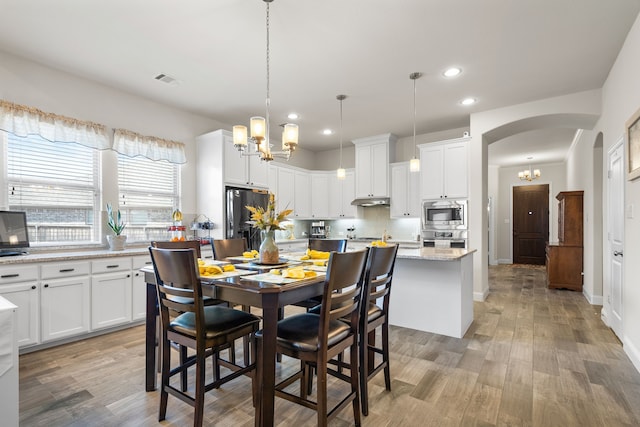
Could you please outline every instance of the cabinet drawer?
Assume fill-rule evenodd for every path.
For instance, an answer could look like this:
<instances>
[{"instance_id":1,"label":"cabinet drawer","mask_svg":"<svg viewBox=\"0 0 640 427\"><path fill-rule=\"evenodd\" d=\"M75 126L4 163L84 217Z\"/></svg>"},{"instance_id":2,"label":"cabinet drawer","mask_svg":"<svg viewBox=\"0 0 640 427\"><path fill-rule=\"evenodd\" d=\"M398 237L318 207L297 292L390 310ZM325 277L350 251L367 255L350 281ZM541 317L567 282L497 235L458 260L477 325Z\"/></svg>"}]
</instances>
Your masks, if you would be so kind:
<instances>
[{"instance_id":1,"label":"cabinet drawer","mask_svg":"<svg viewBox=\"0 0 640 427\"><path fill-rule=\"evenodd\" d=\"M92 273L95 274L110 272L120 271L131 270L132 266L132 262L131 257L113 257L104 259L94 260L91 261Z\"/></svg>"},{"instance_id":2,"label":"cabinet drawer","mask_svg":"<svg viewBox=\"0 0 640 427\"><path fill-rule=\"evenodd\" d=\"M38 271L37 264L30 264L28 265L24 265L4 266L0 267L0 284L7 283L21 282L34 280L38 280Z\"/></svg>"},{"instance_id":3,"label":"cabinet drawer","mask_svg":"<svg viewBox=\"0 0 640 427\"><path fill-rule=\"evenodd\" d=\"M132 257L132 269L134 270L138 270L146 266L152 266L152 262L150 256L146 255L142 255L144 256L136 256Z\"/></svg>"},{"instance_id":4,"label":"cabinet drawer","mask_svg":"<svg viewBox=\"0 0 640 427\"><path fill-rule=\"evenodd\" d=\"M79 261L75 262L51 263L41 264L42 279L49 279L84 275L88 275L90 271L90 266L88 261Z\"/></svg>"}]
</instances>

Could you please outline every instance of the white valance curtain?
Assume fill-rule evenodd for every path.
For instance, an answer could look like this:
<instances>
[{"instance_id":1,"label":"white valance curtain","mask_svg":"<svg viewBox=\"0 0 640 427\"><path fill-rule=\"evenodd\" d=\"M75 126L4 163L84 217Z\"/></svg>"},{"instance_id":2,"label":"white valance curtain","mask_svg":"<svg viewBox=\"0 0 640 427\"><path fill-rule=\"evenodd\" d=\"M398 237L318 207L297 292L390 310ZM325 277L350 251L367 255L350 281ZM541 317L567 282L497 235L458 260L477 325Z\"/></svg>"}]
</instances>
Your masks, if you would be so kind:
<instances>
[{"instance_id":1,"label":"white valance curtain","mask_svg":"<svg viewBox=\"0 0 640 427\"><path fill-rule=\"evenodd\" d=\"M123 129L116 129L114 135L113 149L119 153L132 157L141 156L154 160L165 160L174 163L181 164L186 163L186 157L183 143L172 141L150 136L145 136Z\"/></svg>"},{"instance_id":2,"label":"white valance curtain","mask_svg":"<svg viewBox=\"0 0 640 427\"><path fill-rule=\"evenodd\" d=\"M29 135L38 135L49 141L56 142L74 142L89 147L102 150L110 148L108 133L106 126L87 121L83 121L52 113L47 113L35 108L12 103L4 100L0 100L0 129L14 134L21 137L25 137Z\"/></svg>"}]
</instances>

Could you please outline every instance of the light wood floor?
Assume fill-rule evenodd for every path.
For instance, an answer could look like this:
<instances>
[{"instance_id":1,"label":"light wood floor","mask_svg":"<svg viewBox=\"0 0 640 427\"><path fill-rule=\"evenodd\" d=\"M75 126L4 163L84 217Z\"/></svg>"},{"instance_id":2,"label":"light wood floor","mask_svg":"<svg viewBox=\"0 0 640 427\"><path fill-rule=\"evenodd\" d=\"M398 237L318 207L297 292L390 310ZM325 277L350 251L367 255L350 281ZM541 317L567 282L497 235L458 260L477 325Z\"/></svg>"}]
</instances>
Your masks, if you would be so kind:
<instances>
[{"instance_id":1,"label":"light wood floor","mask_svg":"<svg viewBox=\"0 0 640 427\"><path fill-rule=\"evenodd\" d=\"M490 294L486 302L474 304L474 322L464 339L457 339L395 327L392 331L392 392L385 392L382 374L373 380L370 389L370 415L363 418L363 426L640 426L640 375L632 365L615 336L600 320L600 307L589 305L580 293L545 289L545 270L538 267L499 266L490 268ZM20 356L20 426L157 426L158 392L145 393L143 383L144 331L142 327ZM253 426L253 410L250 400L250 380L242 377L206 395L205 422L213 426ZM277 398L276 415L279 426L315 426L314 412ZM192 424L192 408L170 396L165 426L187 426ZM352 425L351 410L343 410L334 426ZM286 358L278 370L286 370L298 363Z\"/></svg>"}]
</instances>

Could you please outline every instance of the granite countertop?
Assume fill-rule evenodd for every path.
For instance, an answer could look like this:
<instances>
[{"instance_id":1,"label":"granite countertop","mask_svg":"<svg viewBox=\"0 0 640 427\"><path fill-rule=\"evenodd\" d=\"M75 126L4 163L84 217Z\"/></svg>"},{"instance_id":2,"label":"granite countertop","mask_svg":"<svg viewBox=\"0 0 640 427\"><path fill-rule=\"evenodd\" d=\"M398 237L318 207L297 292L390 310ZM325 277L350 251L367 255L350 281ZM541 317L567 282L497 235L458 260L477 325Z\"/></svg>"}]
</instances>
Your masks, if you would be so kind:
<instances>
[{"instance_id":1,"label":"granite countertop","mask_svg":"<svg viewBox=\"0 0 640 427\"><path fill-rule=\"evenodd\" d=\"M84 259L101 258L129 256L144 255L149 255L148 245L139 247L127 248L121 251L112 251L108 249L67 251L51 252L37 252L26 255L0 257L0 266L5 265L31 263L40 262L63 261L80 260Z\"/></svg>"},{"instance_id":2,"label":"granite countertop","mask_svg":"<svg viewBox=\"0 0 640 427\"><path fill-rule=\"evenodd\" d=\"M431 261L455 261L472 254L477 251L474 249L446 248L440 248L426 247L414 249L404 248L398 248L397 259L411 259Z\"/></svg>"},{"instance_id":3,"label":"granite countertop","mask_svg":"<svg viewBox=\"0 0 640 427\"><path fill-rule=\"evenodd\" d=\"M86 250L51 252L38 252L26 255L0 257L0 266L5 265L20 264L42 262L65 261L99 258L145 255L149 254L147 245L138 247L128 248L122 251L112 251L108 249ZM431 261L453 261L458 260L468 255L473 254L476 250L452 248L410 248L399 246L397 257L400 259L411 259ZM291 242L299 242L305 239L296 239Z\"/></svg>"}]
</instances>

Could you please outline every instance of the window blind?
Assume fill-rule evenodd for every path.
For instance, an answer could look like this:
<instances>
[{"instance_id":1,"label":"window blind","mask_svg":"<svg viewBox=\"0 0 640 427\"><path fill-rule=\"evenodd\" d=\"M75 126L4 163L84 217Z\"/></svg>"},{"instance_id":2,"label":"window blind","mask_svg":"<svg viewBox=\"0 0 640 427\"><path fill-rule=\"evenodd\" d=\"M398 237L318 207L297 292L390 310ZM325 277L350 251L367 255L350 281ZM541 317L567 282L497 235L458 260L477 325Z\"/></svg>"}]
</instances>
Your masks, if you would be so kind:
<instances>
[{"instance_id":1,"label":"window blind","mask_svg":"<svg viewBox=\"0 0 640 427\"><path fill-rule=\"evenodd\" d=\"M164 240L168 238L167 227L172 224L172 212L179 204L179 176L180 166L166 161L153 161L144 157L130 157L119 153L118 158L118 182L120 194L120 200L119 207L127 224L126 232L128 241L147 241L159 239Z\"/></svg>"},{"instance_id":2,"label":"window blind","mask_svg":"<svg viewBox=\"0 0 640 427\"><path fill-rule=\"evenodd\" d=\"M26 211L29 228L29 236L31 243L96 242L98 234L95 225L97 221L99 185L99 155L96 150L74 143L51 142L34 135L20 137L7 132L7 153L6 160L9 209Z\"/></svg>"}]
</instances>

